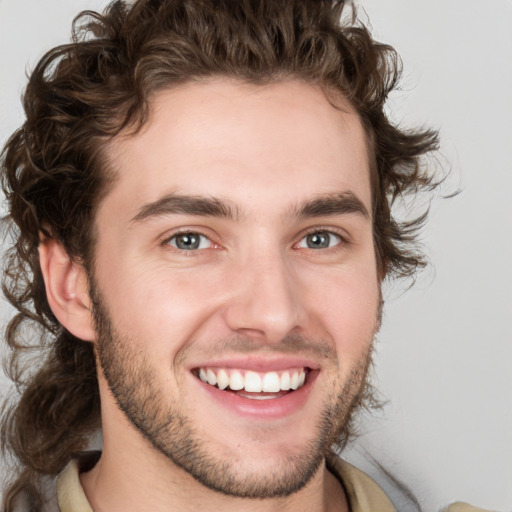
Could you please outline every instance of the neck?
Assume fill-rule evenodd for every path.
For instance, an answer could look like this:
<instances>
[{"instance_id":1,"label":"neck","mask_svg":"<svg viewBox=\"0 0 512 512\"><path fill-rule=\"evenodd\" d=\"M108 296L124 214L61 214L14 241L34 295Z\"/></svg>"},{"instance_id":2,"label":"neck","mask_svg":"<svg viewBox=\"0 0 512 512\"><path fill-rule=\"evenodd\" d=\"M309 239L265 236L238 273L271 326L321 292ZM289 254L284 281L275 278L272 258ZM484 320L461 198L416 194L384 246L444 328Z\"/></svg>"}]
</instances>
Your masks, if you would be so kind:
<instances>
[{"instance_id":1,"label":"neck","mask_svg":"<svg viewBox=\"0 0 512 512\"><path fill-rule=\"evenodd\" d=\"M150 510L157 512L211 510L259 512L294 511L348 512L349 508L342 487L336 478L327 469L324 462L304 488L287 497L256 499L241 498L225 495L207 488L150 446L145 439L111 439L105 436L102 456L94 468L80 476L81 482L88 500L94 512L127 512L141 510Z\"/></svg>"}]
</instances>

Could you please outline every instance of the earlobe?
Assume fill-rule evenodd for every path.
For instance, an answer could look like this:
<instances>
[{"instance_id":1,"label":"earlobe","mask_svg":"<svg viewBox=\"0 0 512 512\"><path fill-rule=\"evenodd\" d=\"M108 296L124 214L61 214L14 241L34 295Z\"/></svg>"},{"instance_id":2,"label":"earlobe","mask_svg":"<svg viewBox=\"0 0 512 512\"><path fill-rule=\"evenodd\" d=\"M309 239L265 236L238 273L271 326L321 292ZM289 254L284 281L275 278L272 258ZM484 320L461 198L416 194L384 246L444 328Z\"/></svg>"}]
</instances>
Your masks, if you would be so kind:
<instances>
[{"instance_id":1,"label":"earlobe","mask_svg":"<svg viewBox=\"0 0 512 512\"><path fill-rule=\"evenodd\" d=\"M89 295L87 275L83 266L71 260L64 248L59 242L52 238L44 238L39 245L39 256L41 269L44 279L48 303L59 322L71 333L78 338L88 341L96 341L91 303Z\"/></svg>"}]
</instances>

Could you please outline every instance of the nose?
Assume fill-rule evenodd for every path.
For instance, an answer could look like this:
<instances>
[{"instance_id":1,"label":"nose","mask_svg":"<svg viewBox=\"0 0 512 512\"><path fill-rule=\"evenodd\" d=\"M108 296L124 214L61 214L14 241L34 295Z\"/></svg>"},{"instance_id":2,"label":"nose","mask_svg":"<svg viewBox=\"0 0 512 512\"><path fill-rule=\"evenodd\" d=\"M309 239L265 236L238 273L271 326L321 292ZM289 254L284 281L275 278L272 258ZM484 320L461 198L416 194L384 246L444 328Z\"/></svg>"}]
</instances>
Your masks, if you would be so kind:
<instances>
[{"instance_id":1,"label":"nose","mask_svg":"<svg viewBox=\"0 0 512 512\"><path fill-rule=\"evenodd\" d=\"M285 257L277 250L271 254L259 252L236 267L231 269L231 281L232 292L225 310L225 321L230 329L242 335L260 339L265 343L272 344L280 341L289 334L299 332L304 325L306 314L299 288L298 277L291 265L287 262Z\"/></svg>"}]
</instances>

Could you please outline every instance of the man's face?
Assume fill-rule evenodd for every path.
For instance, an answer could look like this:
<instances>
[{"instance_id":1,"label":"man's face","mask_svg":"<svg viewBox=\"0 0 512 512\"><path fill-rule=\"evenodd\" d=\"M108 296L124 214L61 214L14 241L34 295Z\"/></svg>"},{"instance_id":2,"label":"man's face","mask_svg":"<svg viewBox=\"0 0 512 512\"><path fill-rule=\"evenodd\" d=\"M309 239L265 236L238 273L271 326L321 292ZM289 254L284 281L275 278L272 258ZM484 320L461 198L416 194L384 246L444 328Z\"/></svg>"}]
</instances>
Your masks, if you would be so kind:
<instances>
[{"instance_id":1,"label":"man's face","mask_svg":"<svg viewBox=\"0 0 512 512\"><path fill-rule=\"evenodd\" d=\"M372 231L368 161L363 130L356 114L346 104L335 110L318 88L296 81L257 86L220 79L206 83L187 84L153 96L151 117L142 131L134 136L118 137L107 149L108 158L118 177L98 210L94 278L97 307L98 353L106 380L101 380L105 445L124 431L138 432L146 438L148 453L164 455L207 486L232 495L259 497L291 494L309 481L346 420L364 382L379 314L380 298ZM120 408L130 422L115 421Z\"/></svg>"}]
</instances>

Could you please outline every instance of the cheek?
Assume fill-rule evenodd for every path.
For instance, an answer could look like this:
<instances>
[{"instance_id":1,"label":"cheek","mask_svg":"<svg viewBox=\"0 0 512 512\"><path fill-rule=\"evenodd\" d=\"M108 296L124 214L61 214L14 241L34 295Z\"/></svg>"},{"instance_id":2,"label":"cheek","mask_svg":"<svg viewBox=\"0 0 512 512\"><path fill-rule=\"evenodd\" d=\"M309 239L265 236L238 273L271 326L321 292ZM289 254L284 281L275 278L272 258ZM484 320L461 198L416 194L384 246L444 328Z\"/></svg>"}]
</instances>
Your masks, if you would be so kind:
<instances>
[{"instance_id":1,"label":"cheek","mask_svg":"<svg viewBox=\"0 0 512 512\"><path fill-rule=\"evenodd\" d=\"M368 350L378 327L378 320L380 304L380 293L376 272L356 273L332 272L328 279L323 280L322 286L317 286L315 294L311 299L311 304L315 304L315 311L328 337L335 345L338 356L340 362L357 362Z\"/></svg>"},{"instance_id":2,"label":"cheek","mask_svg":"<svg viewBox=\"0 0 512 512\"><path fill-rule=\"evenodd\" d=\"M120 263L103 274L101 291L115 326L118 330L146 343L151 342L156 352L176 352L187 339L193 338L195 332L209 317L215 309L215 298L217 294L219 280L214 273L196 269L194 271L169 268L163 265L146 268L132 266L129 270Z\"/></svg>"}]
</instances>

